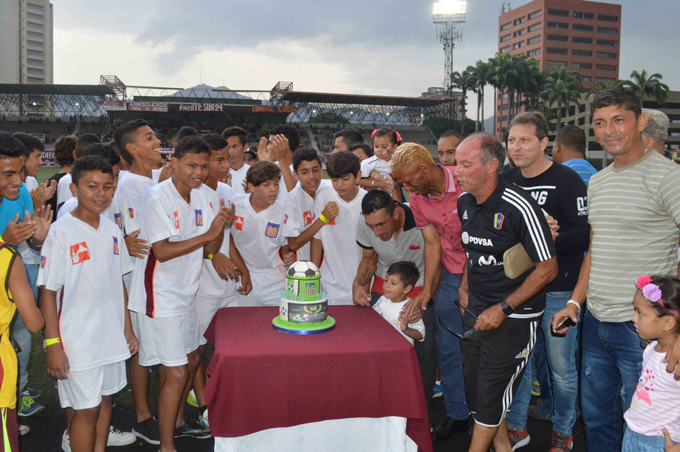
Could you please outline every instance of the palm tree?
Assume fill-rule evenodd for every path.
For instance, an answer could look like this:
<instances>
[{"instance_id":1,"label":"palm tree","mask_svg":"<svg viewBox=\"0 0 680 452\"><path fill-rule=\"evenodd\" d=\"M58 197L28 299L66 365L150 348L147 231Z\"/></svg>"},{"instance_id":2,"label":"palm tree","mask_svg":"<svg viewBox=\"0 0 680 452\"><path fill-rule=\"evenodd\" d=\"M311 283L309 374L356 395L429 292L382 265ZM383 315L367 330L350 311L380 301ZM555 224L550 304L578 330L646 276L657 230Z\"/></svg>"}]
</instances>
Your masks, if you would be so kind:
<instances>
[{"instance_id":1,"label":"palm tree","mask_svg":"<svg viewBox=\"0 0 680 452\"><path fill-rule=\"evenodd\" d=\"M484 111L484 90L490 76L491 67L489 63L485 63L480 60L474 66L470 65L466 70L470 75L473 86L473 90L477 95L477 121L475 125L475 132L479 132L480 122L480 108L481 110L481 127L483 131Z\"/></svg>"},{"instance_id":2,"label":"palm tree","mask_svg":"<svg viewBox=\"0 0 680 452\"><path fill-rule=\"evenodd\" d=\"M562 106L565 105L567 110L572 102L577 103L583 90L583 87L579 73L567 71L564 67L560 70L553 69L550 73L545 89L540 95L550 105L557 103L557 119L556 132L560 132L561 126Z\"/></svg>"},{"instance_id":3,"label":"palm tree","mask_svg":"<svg viewBox=\"0 0 680 452\"><path fill-rule=\"evenodd\" d=\"M665 103L669 89L667 85L661 82L663 78L660 73L656 73L648 75L647 71L643 69L641 73L635 70L631 74L631 80L624 80L620 81L621 85L630 88L639 98L640 106L643 107L643 98L647 96L655 98L658 103L661 104Z\"/></svg>"},{"instance_id":4,"label":"palm tree","mask_svg":"<svg viewBox=\"0 0 680 452\"><path fill-rule=\"evenodd\" d=\"M489 83L497 89L501 93L507 90L508 100L508 116L507 123L511 122L514 105L514 96L518 79L520 78L520 69L517 64L517 60L513 59L508 53L501 54L497 52L495 57L489 60L490 70L490 79ZM502 129L499 129L499 139L502 139ZM499 119L499 124L501 123L502 115L502 109Z\"/></svg>"},{"instance_id":5,"label":"palm tree","mask_svg":"<svg viewBox=\"0 0 680 452\"><path fill-rule=\"evenodd\" d=\"M473 79L470 73L466 70L461 73L455 71L451 74L451 78L452 88L459 88L462 92L461 104L462 110L461 131L464 135L464 122L466 115L466 99L467 91L471 90L474 86Z\"/></svg>"}]
</instances>

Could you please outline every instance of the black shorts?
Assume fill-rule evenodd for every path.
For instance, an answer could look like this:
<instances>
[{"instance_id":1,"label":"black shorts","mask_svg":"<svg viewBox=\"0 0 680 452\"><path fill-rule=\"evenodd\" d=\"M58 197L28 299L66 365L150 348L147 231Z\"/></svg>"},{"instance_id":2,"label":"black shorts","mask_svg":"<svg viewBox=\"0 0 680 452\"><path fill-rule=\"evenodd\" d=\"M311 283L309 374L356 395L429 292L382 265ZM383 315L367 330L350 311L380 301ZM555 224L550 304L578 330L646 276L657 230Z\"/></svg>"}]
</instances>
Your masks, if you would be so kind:
<instances>
[{"instance_id":1,"label":"black shorts","mask_svg":"<svg viewBox=\"0 0 680 452\"><path fill-rule=\"evenodd\" d=\"M519 320L506 318L497 330L473 333L469 338L461 340L466 394L469 407L475 417L476 422L484 426L493 427L499 426L510 408L515 394L522 379L529 357L535 345L542 318L542 316L529 320ZM473 328L475 319L467 312L463 317L464 331Z\"/></svg>"}]
</instances>

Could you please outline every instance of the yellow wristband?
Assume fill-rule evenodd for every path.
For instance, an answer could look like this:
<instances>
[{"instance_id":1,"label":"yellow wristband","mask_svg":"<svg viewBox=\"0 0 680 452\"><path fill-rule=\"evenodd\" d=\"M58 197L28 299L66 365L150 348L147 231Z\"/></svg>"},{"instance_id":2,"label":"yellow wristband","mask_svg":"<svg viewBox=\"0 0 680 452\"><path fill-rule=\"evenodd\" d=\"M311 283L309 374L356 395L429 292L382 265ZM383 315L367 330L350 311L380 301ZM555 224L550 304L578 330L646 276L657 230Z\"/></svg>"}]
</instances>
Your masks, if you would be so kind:
<instances>
[{"instance_id":1,"label":"yellow wristband","mask_svg":"<svg viewBox=\"0 0 680 452\"><path fill-rule=\"evenodd\" d=\"M327 224L330 222L323 214L320 214L319 219L323 222Z\"/></svg>"},{"instance_id":2,"label":"yellow wristband","mask_svg":"<svg viewBox=\"0 0 680 452\"><path fill-rule=\"evenodd\" d=\"M214 255L212 254L208 254L208 258L211 260L213 259Z\"/></svg>"},{"instance_id":3,"label":"yellow wristband","mask_svg":"<svg viewBox=\"0 0 680 452\"><path fill-rule=\"evenodd\" d=\"M52 345L56 343L60 343L60 338L56 337L58 338L45 339L45 343L47 347L48 346Z\"/></svg>"}]
</instances>

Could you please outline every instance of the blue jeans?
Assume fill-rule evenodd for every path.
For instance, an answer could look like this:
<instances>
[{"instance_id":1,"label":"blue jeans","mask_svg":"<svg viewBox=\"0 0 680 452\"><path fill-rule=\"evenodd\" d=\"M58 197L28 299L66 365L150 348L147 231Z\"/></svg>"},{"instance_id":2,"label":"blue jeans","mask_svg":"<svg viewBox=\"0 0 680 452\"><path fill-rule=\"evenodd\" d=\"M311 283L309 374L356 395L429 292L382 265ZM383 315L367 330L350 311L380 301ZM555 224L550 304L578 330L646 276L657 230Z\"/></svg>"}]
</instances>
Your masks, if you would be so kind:
<instances>
[{"instance_id":1,"label":"blue jeans","mask_svg":"<svg viewBox=\"0 0 680 452\"><path fill-rule=\"evenodd\" d=\"M665 440L664 436L647 436L635 432L626 426L623 439L622 452L663 452L665 447Z\"/></svg>"},{"instance_id":2,"label":"blue jeans","mask_svg":"<svg viewBox=\"0 0 680 452\"><path fill-rule=\"evenodd\" d=\"M438 357L439 369L443 390L444 405L448 416L454 419L463 420L468 418L469 410L465 396L464 376L462 362L462 352L459 338L449 332L439 328L438 341ZM452 274L444 267L441 281L436 294L435 307L435 315L441 319L443 323L453 330L462 334L463 330L461 313L456 303L458 296L457 292L461 277L459 274Z\"/></svg>"},{"instance_id":3,"label":"blue jeans","mask_svg":"<svg viewBox=\"0 0 680 452\"><path fill-rule=\"evenodd\" d=\"M31 348L31 334L26 328L19 312L17 311L12 331L12 337L20 349L17 355L19 366L19 391L23 390L28 385L28 373L27 368L30 356ZM38 271L38 264L24 264L28 282L34 294L35 299L37 299L37 288L36 284Z\"/></svg>"},{"instance_id":4,"label":"blue jeans","mask_svg":"<svg viewBox=\"0 0 680 452\"><path fill-rule=\"evenodd\" d=\"M599 322L590 311L586 311L583 322L582 333L581 400L583 416L586 425L587 447L589 451L614 451L621 450L623 434L623 412L629 408L642 368L643 349L640 344L640 338L636 332L632 321L624 322Z\"/></svg>"},{"instance_id":5,"label":"blue jeans","mask_svg":"<svg viewBox=\"0 0 680 452\"><path fill-rule=\"evenodd\" d=\"M546 297L546 307L539 333L543 338L545 347L542 351L545 355L551 378L548 387L542 385L541 392L552 393L554 415L552 419L554 431L570 436L576 419L576 413L578 393L578 375L576 365L577 337L578 329L572 326L566 336L556 336L552 334L552 320L555 314L564 307L573 292L547 292ZM531 397L532 378L530 372L525 372L507 418L518 429L523 430L527 421L527 411ZM528 366L536 358L532 353ZM543 411L547 415L551 413Z\"/></svg>"}]
</instances>

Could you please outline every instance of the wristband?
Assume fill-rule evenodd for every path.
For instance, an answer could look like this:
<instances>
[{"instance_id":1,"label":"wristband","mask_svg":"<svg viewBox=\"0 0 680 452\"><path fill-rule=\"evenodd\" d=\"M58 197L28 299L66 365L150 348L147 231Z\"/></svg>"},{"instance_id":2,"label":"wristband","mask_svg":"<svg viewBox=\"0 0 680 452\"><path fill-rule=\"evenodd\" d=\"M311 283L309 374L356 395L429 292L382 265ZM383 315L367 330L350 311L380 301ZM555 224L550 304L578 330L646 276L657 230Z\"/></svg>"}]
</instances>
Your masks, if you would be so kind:
<instances>
[{"instance_id":1,"label":"wristband","mask_svg":"<svg viewBox=\"0 0 680 452\"><path fill-rule=\"evenodd\" d=\"M320 214L319 217L320 220L326 224L328 224L331 222L322 214Z\"/></svg>"},{"instance_id":2,"label":"wristband","mask_svg":"<svg viewBox=\"0 0 680 452\"><path fill-rule=\"evenodd\" d=\"M48 346L58 343L60 343L60 338L56 337L58 338L45 339L45 345Z\"/></svg>"},{"instance_id":3,"label":"wristband","mask_svg":"<svg viewBox=\"0 0 680 452\"><path fill-rule=\"evenodd\" d=\"M461 288L456 289L459 291L464 291L469 292L469 289Z\"/></svg>"},{"instance_id":4,"label":"wristband","mask_svg":"<svg viewBox=\"0 0 680 452\"><path fill-rule=\"evenodd\" d=\"M569 299L571 300L568 300L567 305L569 304L573 304L577 306L577 313L580 313L581 307L581 306L577 301L573 300Z\"/></svg>"},{"instance_id":5,"label":"wristband","mask_svg":"<svg viewBox=\"0 0 680 452\"><path fill-rule=\"evenodd\" d=\"M374 188L375 182L375 180L372 180L372 183L371 188Z\"/></svg>"},{"instance_id":6,"label":"wristband","mask_svg":"<svg viewBox=\"0 0 680 452\"><path fill-rule=\"evenodd\" d=\"M208 254L208 259L211 260L213 259L214 255L212 254Z\"/></svg>"}]
</instances>

